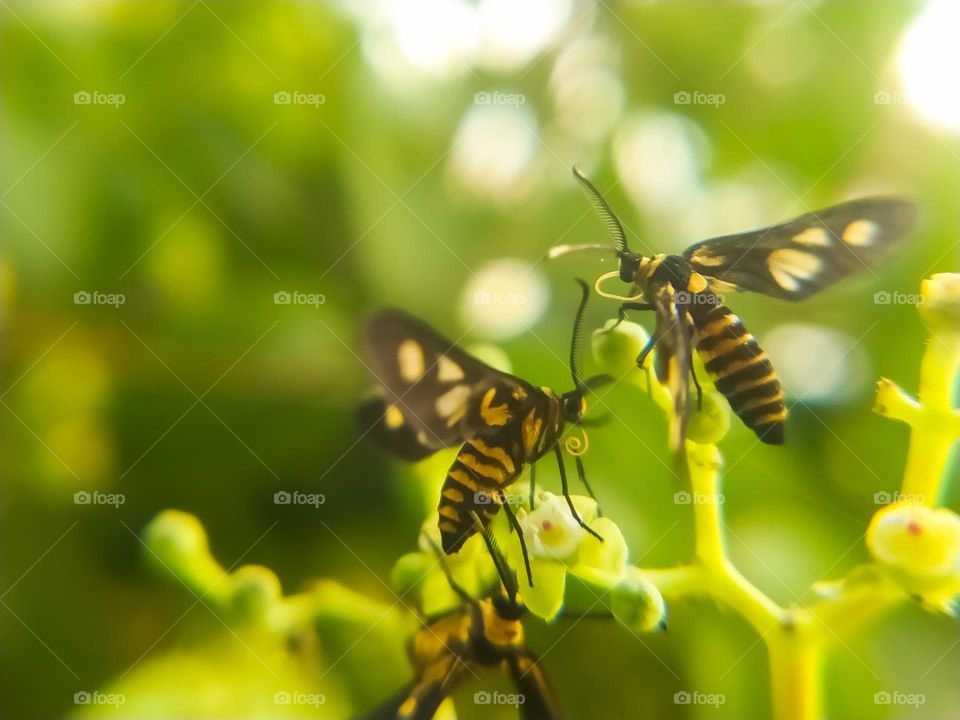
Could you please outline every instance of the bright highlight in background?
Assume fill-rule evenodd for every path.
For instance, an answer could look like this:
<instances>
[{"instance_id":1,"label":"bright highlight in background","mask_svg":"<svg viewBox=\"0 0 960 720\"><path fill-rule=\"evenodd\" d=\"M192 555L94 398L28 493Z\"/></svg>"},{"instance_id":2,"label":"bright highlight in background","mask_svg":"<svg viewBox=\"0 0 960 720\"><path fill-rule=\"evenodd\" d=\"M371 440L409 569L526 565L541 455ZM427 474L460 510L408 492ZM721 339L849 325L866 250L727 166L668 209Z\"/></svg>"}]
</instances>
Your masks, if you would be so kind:
<instances>
[{"instance_id":1,"label":"bright highlight in background","mask_svg":"<svg viewBox=\"0 0 960 720\"><path fill-rule=\"evenodd\" d=\"M906 32L900 50L898 61L899 69L907 100L925 119L960 132L960 86L957 82L957 69L960 65L960 44L957 40L957 33L960 28L960 4L954 0L932 0Z\"/></svg>"},{"instance_id":2,"label":"bright highlight in background","mask_svg":"<svg viewBox=\"0 0 960 720\"><path fill-rule=\"evenodd\" d=\"M461 310L465 323L476 334L495 339L509 338L529 330L543 315L549 299L549 291L543 277L526 262L516 259L505 258L490 262L480 267L468 284L461 302Z\"/></svg>"}]
</instances>

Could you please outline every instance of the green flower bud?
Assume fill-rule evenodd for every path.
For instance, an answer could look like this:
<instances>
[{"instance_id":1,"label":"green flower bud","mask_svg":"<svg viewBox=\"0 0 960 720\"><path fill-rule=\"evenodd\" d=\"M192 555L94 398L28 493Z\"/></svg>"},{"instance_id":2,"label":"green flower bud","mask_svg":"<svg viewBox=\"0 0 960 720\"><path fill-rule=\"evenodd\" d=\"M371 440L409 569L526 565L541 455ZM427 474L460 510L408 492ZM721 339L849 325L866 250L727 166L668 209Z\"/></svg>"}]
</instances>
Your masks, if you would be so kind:
<instances>
[{"instance_id":1,"label":"green flower bud","mask_svg":"<svg viewBox=\"0 0 960 720\"><path fill-rule=\"evenodd\" d=\"M691 400L694 411L690 419L687 430L687 437L698 444L709 445L715 444L724 437L730 428L731 418L731 412L728 402L717 392L704 386L701 407L697 409L697 399L695 393L691 393Z\"/></svg>"},{"instance_id":2,"label":"green flower bud","mask_svg":"<svg viewBox=\"0 0 960 720\"><path fill-rule=\"evenodd\" d=\"M172 574L198 593L211 593L214 601L225 600L231 592L229 579L225 577L225 572L211 555L205 530L197 518L191 514L176 510L167 510L162 512L149 523L144 532L144 541L148 550L147 560L164 571Z\"/></svg>"},{"instance_id":3,"label":"green flower bud","mask_svg":"<svg viewBox=\"0 0 960 720\"><path fill-rule=\"evenodd\" d=\"M628 572L611 590L611 610L615 618L633 632L647 632L665 627L666 609L662 595L654 585L642 577L635 568L631 568Z\"/></svg>"},{"instance_id":4,"label":"green flower bud","mask_svg":"<svg viewBox=\"0 0 960 720\"><path fill-rule=\"evenodd\" d=\"M594 331L591 338L592 352L597 363L604 371L618 378L632 370L637 369L636 360L649 339L648 333L641 325L628 321L624 321L611 330L616 321L611 319L605 324L603 329Z\"/></svg>"},{"instance_id":5,"label":"green flower bud","mask_svg":"<svg viewBox=\"0 0 960 720\"><path fill-rule=\"evenodd\" d=\"M395 592L402 597L413 592L423 581L425 577L430 570L433 563L428 555L422 552L412 552L401 556L395 563L390 576L390 583Z\"/></svg>"},{"instance_id":6,"label":"green flower bud","mask_svg":"<svg viewBox=\"0 0 960 720\"><path fill-rule=\"evenodd\" d=\"M259 565L247 565L240 568L231 575L233 590L231 604L234 611L242 620L260 620L265 619L272 608L280 601L282 594L280 581L270 569Z\"/></svg>"},{"instance_id":7,"label":"green flower bud","mask_svg":"<svg viewBox=\"0 0 960 720\"><path fill-rule=\"evenodd\" d=\"M872 555L908 593L922 597L929 604L944 608L960 591L960 516L947 509L935 509L921 505L898 503L883 508L874 515L867 530L866 543Z\"/></svg>"}]
</instances>

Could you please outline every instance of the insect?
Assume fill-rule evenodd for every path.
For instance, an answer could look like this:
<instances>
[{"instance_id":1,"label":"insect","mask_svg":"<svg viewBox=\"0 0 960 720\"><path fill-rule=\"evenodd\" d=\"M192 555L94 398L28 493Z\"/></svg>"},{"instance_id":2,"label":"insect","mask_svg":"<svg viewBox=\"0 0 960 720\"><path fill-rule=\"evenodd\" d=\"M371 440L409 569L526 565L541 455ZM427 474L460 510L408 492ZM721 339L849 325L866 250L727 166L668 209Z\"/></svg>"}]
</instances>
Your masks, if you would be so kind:
<instances>
[{"instance_id":1,"label":"insect","mask_svg":"<svg viewBox=\"0 0 960 720\"><path fill-rule=\"evenodd\" d=\"M783 444L787 411L780 382L770 360L740 320L721 300L721 293L744 290L792 301L801 301L878 260L885 250L911 230L917 217L914 205L902 199L877 197L854 200L758 230L704 240L687 248L681 255L656 254L649 258L630 251L622 224L596 188L574 166L573 175L581 183L616 245L563 246L552 249L550 257L581 249L602 249L617 256L620 268L597 279L597 292L623 301L618 310L618 324L631 310L654 310L656 330L636 361L641 368L651 349L656 348L655 374L670 389L675 407L669 433L670 448L682 451L689 414L689 376L693 379L700 400L702 392L693 369L692 350L695 346L712 381L739 417L766 444ZM625 298L602 292L600 282L613 275L633 286L634 296Z\"/></svg>"},{"instance_id":2,"label":"insect","mask_svg":"<svg viewBox=\"0 0 960 720\"><path fill-rule=\"evenodd\" d=\"M534 483L533 464L552 450L558 463L563 493L572 513L583 528L600 539L582 520L570 499L560 440L567 424L579 425L586 410L585 394L589 388L607 379L602 376L583 381L581 369L581 326L590 288L580 279L582 295L575 319L570 354L570 368L574 389L561 395L546 387L536 387L512 375L497 370L476 359L414 317L397 310L384 310L373 316L366 328L366 340L373 371L381 382L386 396L374 397L360 408L360 420L374 443L400 457L414 462L444 448L462 444L443 482L438 508L442 548L447 554L455 553L475 530L470 513L477 512L484 527L502 506L520 539L529 582L533 583L525 542L505 490L519 478L525 466L531 464L531 487ZM580 456L574 456L579 477L590 493Z\"/></svg>"},{"instance_id":3,"label":"insect","mask_svg":"<svg viewBox=\"0 0 960 720\"><path fill-rule=\"evenodd\" d=\"M479 666L500 666L508 669L522 702L518 703L520 717L526 720L558 720L563 717L536 657L526 649L522 621L526 608L518 601L516 580L489 531L480 529L501 579L501 590L491 597L476 600L453 580L438 548L438 555L449 584L462 601L462 605L450 612L429 620L413 639L411 657L415 670L415 678L409 686L368 715L366 720L428 720L433 717L443 700L450 695L459 681ZM472 521L480 528L480 517L472 512Z\"/></svg>"}]
</instances>

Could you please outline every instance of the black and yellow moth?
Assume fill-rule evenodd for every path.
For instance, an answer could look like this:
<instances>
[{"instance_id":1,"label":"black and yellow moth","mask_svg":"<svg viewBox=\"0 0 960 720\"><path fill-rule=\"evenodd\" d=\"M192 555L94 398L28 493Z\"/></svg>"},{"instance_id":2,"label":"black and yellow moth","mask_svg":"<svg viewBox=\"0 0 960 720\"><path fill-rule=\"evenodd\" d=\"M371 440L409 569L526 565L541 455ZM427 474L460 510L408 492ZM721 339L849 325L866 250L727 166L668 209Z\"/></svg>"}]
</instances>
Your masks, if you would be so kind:
<instances>
[{"instance_id":1,"label":"black and yellow moth","mask_svg":"<svg viewBox=\"0 0 960 720\"><path fill-rule=\"evenodd\" d=\"M655 374L671 391L675 410L670 430L670 447L675 450L683 448L689 414L689 376L701 392L692 366L692 349L696 348L712 381L742 421L766 444L783 444L787 411L781 385L771 362L742 322L717 296L742 289L797 302L876 262L890 246L908 233L916 223L915 205L899 198L873 197L849 201L766 228L705 240L689 247L680 255L656 254L649 258L630 251L622 224L596 188L574 167L574 176L582 184L615 244L553 247L551 257L582 249L603 249L617 255L620 270L610 274L633 286L632 296L619 307L619 321L631 310L654 310L656 317L654 334L637 360L641 368L650 350L656 346Z\"/></svg>"},{"instance_id":2,"label":"black and yellow moth","mask_svg":"<svg viewBox=\"0 0 960 720\"><path fill-rule=\"evenodd\" d=\"M366 328L366 344L372 370L382 385L382 393L360 406L360 421L369 438L382 448L408 461L422 459L442 448L462 445L443 482L438 508L442 548L447 554L456 552L476 529L470 515L477 512L484 528L502 506L519 537L526 561L527 555L523 537L505 491L523 472L551 450L558 461L563 492L574 518L589 532L595 535L577 514L569 495L565 469L559 441L567 425L580 423L586 408L585 394L592 381L582 381L579 353L582 320L589 292L588 286L580 279L582 294L575 321L569 364L575 389L561 395L546 387L536 387L513 375L496 370L467 353L421 321L399 310L382 310L372 317ZM583 463L578 455L575 462L581 481L586 485ZM527 561L528 579L533 582Z\"/></svg>"},{"instance_id":3,"label":"black and yellow moth","mask_svg":"<svg viewBox=\"0 0 960 720\"><path fill-rule=\"evenodd\" d=\"M412 642L410 654L415 676L407 687L365 716L365 720L430 720L463 678L481 666L499 666L508 670L521 701L517 705L520 717L526 720L560 720L563 716L536 656L526 648L522 621L527 609L518 601L516 580L489 532L482 532L501 579L501 591L480 600L475 599L454 581L441 557L440 561L449 583L463 603L450 612L426 620ZM480 524L479 516L473 515L472 522Z\"/></svg>"}]
</instances>

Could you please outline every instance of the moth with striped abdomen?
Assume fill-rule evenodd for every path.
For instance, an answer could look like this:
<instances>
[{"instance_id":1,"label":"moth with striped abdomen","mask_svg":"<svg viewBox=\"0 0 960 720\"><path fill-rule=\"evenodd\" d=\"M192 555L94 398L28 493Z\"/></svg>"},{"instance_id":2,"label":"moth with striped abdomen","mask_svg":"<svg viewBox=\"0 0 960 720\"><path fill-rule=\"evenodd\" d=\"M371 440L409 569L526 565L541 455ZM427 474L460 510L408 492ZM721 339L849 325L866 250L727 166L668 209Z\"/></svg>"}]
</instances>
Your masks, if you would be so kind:
<instances>
[{"instance_id":1,"label":"moth with striped abdomen","mask_svg":"<svg viewBox=\"0 0 960 720\"><path fill-rule=\"evenodd\" d=\"M622 224L594 186L574 167L574 176L581 183L616 244L565 246L552 249L551 257L581 249L604 249L619 258L619 270L602 276L596 284L613 275L632 285L635 292L618 309L619 322L632 310L654 310L656 315L655 332L637 360L641 368L650 350L656 347L655 373L673 394L674 410L670 431L671 449L682 449L689 415L689 376L701 394L692 363L692 350L695 346L711 379L739 417L765 444L783 444L787 411L781 386L772 364L738 317L719 298L722 293L745 290L793 301L802 300L875 262L883 252L912 229L916 214L915 205L898 198L874 197L855 200L801 216L772 227L705 240L689 247L680 255L656 254L649 258L630 251Z\"/></svg>"},{"instance_id":2,"label":"moth with striped abdomen","mask_svg":"<svg viewBox=\"0 0 960 720\"><path fill-rule=\"evenodd\" d=\"M578 279L583 292L576 316L569 360L574 389L561 395L546 387L536 387L512 375L497 370L471 356L418 319L395 309L378 312L366 326L366 342L373 371L382 384L383 393L362 405L359 418L369 437L382 448L408 461L420 460L443 448L462 445L444 480L438 507L442 548L447 554L456 552L474 531L470 513L477 512L484 527L502 506L520 538L529 581L533 583L520 526L509 504L506 489L519 478L525 466L531 465L552 450L558 463L563 493L574 516L587 531L597 535L581 520L570 498L559 440L568 424L579 425L586 408L585 393L594 380L582 381L580 362L581 324L589 292L587 284ZM586 487L582 460L575 456L578 475Z\"/></svg>"},{"instance_id":3,"label":"moth with striped abdomen","mask_svg":"<svg viewBox=\"0 0 960 720\"><path fill-rule=\"evenodd\" d=\"M501 666L509 671L521 701L517 705L522 720L560 720L563 716L536 657L526 648L522 620L527 610L518 599L517 582L489 531L481 530L500 577L501 589L492 596L476 600L454 581L440 555L440 561L449 583L463 603L452 611L426 621L414 638L411 649L411 659L416 675L408 687L365 716L365 720L430 720L462 679L480 666ZM481 522L475 512L471 517L475 525Z\"/></svg>"}]
</instances>

